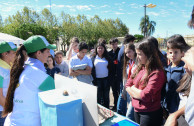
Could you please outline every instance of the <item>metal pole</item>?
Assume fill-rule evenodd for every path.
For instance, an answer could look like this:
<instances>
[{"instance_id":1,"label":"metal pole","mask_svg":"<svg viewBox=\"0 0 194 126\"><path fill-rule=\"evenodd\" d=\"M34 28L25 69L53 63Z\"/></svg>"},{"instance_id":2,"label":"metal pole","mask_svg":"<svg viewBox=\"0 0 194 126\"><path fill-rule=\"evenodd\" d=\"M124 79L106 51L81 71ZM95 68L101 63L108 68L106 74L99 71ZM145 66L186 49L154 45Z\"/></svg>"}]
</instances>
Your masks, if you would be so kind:
<instances>
[{"instance_id":1,"label":"metal pole","mask_svg":"<svg viewBox=\"0 0 194 126\"><path fill-rule=\"evenodd\" d=\"M144 13L145 11L144 16L145 16L144 19L145 26L144 27L144 37L146 37L147 32L146 19L146 3L144 6Z\"/></svg>"},{"instance_id":2,"label":"metal pole","mask_svg":"<svg viewBox=\"0 0 194 126\"><path fill-rule=\"evenodd\" d=\"M50 1L50 14L51 12L51 0Z\"/></svg>"}]
</instances>

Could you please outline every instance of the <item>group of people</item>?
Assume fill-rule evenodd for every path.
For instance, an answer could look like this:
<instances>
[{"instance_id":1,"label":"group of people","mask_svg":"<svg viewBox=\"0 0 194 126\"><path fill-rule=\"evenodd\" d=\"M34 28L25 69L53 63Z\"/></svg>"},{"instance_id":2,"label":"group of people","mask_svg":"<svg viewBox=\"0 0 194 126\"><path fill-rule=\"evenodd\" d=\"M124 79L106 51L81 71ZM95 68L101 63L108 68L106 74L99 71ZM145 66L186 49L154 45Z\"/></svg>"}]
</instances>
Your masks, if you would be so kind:
<instances>
[{"instance_id":1,"label":"group of people","mask_svg":"<svg viewBox=\"0 0 194 126\"><path fill-rule=\"evenodd\" d=\"M4 42L0 43L0 113L2 117L0 120L0 125L11 126L9 125L30 126L40 126L41 123L38 100L38 92L55 89L54 78L55 73L92 85L97 86L97 102L107 108L110 108L110 102L109 97L110 89L112 89L114 100L114 105L111 109L124 116L138 123L142 126L158 126L162 125L169 126L176 125L178 121L187 124L184 118L184 114L188 124L193 124L193 113L186 113L188 109L192 109L192 100L189 101L191 105L185 106L190 95L192 91L192 74L194 63L194 49L187 45L183 37L177 34L170 37L167 42L167 54L165 54L159 50L157 38L149 37L145 38L139 42L135 43L134 44L135 38L133 35L126 34L121 47L118 47L119 40L116 38L111 38L109 41L110 51L107 50L108 45L105 39L100 38L94 50L91 55L88 55L88 45L84 42L79 42L78 37L73 37L70 42L70 46L65 57L63 51L58 51L54 53L55 46L48 43L48 41L42 36L33 36L26 40L21 47L17 48L12 42Z\"/></svg>"}]
</instances>

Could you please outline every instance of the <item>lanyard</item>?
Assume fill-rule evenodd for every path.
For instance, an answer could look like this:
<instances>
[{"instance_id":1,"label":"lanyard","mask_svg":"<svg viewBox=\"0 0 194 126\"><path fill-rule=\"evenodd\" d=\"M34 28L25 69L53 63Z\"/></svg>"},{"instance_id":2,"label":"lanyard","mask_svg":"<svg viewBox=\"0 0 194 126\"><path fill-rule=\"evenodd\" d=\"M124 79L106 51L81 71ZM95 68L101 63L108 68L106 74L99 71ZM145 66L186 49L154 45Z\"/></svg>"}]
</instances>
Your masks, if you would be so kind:
<instances>
[{"instance_id":1,"label":"lanyard","mask_svg":"<svg viewBox=\"0 0 194 126\"><path fill-rule=\"evenodd\" d=\"M129 62L129 66L128 79L129 79L131 75L131 71L134 64L134 62L133 60L131 65Z\"/></svg>"}]
</instances>

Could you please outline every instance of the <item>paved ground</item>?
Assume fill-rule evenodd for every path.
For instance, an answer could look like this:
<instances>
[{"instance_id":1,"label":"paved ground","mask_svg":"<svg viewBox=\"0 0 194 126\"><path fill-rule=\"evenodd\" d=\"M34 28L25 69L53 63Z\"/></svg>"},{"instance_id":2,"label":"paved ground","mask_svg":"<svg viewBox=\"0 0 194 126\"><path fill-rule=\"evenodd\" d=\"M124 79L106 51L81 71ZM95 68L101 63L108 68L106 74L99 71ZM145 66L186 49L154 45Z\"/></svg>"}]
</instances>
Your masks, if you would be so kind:
<instances>
[{"instance_id":1,"label":"paved ground","mask_svg":"<svg viewBox=\"0 0 194 126\"><path fill-rule=\"evenodd\" d=\"M114 105L114 100L112 92L112 89L110 89L110 110Z\"/></svg>"}]
</instances>

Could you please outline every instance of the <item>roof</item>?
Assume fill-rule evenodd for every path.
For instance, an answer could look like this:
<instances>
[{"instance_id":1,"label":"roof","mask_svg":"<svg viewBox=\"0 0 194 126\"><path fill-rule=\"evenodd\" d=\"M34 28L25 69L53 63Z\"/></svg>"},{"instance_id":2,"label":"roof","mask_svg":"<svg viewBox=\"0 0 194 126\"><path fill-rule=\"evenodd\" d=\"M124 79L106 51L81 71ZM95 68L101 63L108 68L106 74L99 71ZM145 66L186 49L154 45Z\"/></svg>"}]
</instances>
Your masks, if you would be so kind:
<instances>
[{"instance_id":1,"label":"roof","mask_svg":"<svg viewBox=\"0 0 194 126\"><path fill-rule=\"evenodd\" d=\"M20 38L7 34L3 33L0 33L0 42L4 41L16 43L14 44L23 44L24 40Z\"/></svg>"}]
</instances>

